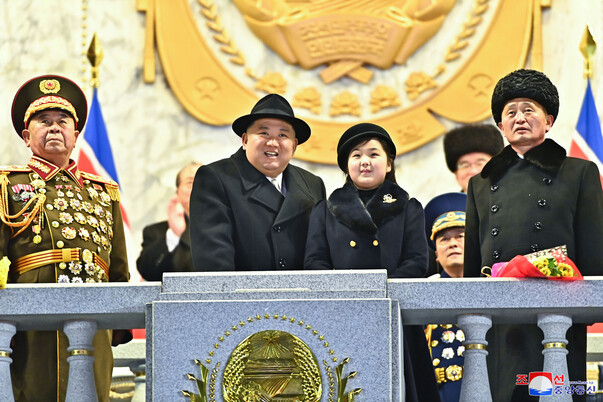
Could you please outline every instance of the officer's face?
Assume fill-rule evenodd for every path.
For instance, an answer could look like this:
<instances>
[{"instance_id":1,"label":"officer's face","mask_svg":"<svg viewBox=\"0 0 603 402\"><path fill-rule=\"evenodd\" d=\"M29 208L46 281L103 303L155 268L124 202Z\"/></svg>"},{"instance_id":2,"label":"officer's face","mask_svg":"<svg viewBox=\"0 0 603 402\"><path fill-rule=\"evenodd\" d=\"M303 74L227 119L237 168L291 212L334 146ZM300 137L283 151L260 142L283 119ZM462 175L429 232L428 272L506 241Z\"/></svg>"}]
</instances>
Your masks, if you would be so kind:
<instances>
[{"instance_id":1,"label":"officer's face","mask_svg":"<svg viewBox=\"0 0 603 402\"><path fill-rule=\"evenodd\" d=\"M435 244L436 248L435 253L437 262L439 262L443 269L453 276L452 272L460 272L462 277L462 270L464 262L464 235L465 229L461 227L455 227L451 228L445 229L436 235Z\"/></svg>"},{"instance_id":2,"label":"officer's face","mask_svg":"<svg viewBox=\"0 0 603 402\"><path fill-rule=\"evenodd\" d=\"M61 110L51 109L38 112L30 119L27 129L23 130L22 135L27 147L31 148L33 154L51 162L56 164L61 167L65 167L74 148L79 132L75 128L75 123L70 114Z\"/></svg>"},{"instance_id":3,"label":"officer's face","mask_svg":"<svg viewBox=\"0 0 603 402\"><path fill-rule=\"evenodd\" d=\"M270 118L263 118L255 121L242 136L242 144L249 162L264 175L274 178L284 171L294 154L298 143L292 125L283 120Z\"/></svg>"},{"instance_id":4,"label":"officer's face","mask_svg":"<svg viewBox=\"0 0 603 402\"><path fill-rule=\"evenodd\" d=\"M348 159L348 173L351 180L358 189L367 190L376 188L384 182L386 174L391 171L391 164L382 145L378 140L372 139L362 143L351 150Z\"/></svg>"},{"instance_id":5,"label":"officer's face","mask_svg":"<svg viewBox=\"0 0 603 402\"><path fill-rule=\"evenodd\" d=\"M523 154L532 148L540 144L544 141L546 132L548 132L552 126L554 118L537 102L528 98L515 98L506 103L501 116L501 121L498 125L514 150L519 153Z\"/></svg>"},{"instance_id":6,"label":"officer's face","mask_svg":"<svg viewBox=\"0 0 603 402\"><path fill-rule=\"evenodd\" d=\"M491 155L483 152L470 152L472 153L465 154L460 157L457 162L457 169L454 174L459 185L460 185L463 192L467 192L468 183L469 179L480 172L485 164L491 159Z\"/></svg>"}]
</instances>

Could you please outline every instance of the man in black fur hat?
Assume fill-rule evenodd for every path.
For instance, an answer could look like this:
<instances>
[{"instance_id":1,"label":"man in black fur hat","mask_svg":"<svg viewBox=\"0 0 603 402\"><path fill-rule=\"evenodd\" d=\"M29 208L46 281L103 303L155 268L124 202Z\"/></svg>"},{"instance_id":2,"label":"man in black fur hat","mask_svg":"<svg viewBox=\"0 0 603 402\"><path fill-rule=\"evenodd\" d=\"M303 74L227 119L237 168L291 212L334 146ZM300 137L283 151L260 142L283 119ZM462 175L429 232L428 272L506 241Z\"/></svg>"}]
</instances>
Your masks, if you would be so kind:
<instances>
[{"instance_id":1,"label":"man in black fur hat","mask_svg":"<svg viewBox=\"0 0 603 402\"><path fill-rule=\"evenodd\" d=\"M465 258L465 277L478 277L482 267L510 260L514 257L566 244L569 258L574 262L583 275L601 275L600 252L603 247L603 194L598 168L593 162L566 156L566 151L552 139L545 139L546 133L551 129L559 111L559 99L556 87L543 73L534 70L520 69L507 75L497 83L492 98L493 117L510 144L484 166L481 173L469 181L466 217ZM488 332L488 369L493 399L497 401L520 400L531 400L526 386L515 386L516 375L543 370L543 356L541 352L542 332L534 325L496 325ZM586 380L586 325L575 325L567 332L569 381L582 381Z\"/></svg>"},{"instance_id":2,"label":"man in black fur hat","mask_svg":"<svg viewBox=\"0 0 603 402\"><path fill-rule=\"evenodd\" d=\"M451 130L445 134L443 142L447 166L454 174L462 192L466 193L469 179L480 172L485 164L496 154L502 150L504 146L503 139L498 128L491 124L473 124L458 127Z\"/></svg>"},{"instance_id":3,"label":"man in black fur hat","mask_svg":"<svg viewBox=\"0 0 603 402\"><path fill-rule=\"evenodd\" d=\"M230 157L199 168L194 181L190 204L191 249L195 271L268 270L289 270L302 269L310 213L314 205L320 200L325 198L325 187L321 178L289 163L297 147L309 138L311 130L307 123L294 116L293 110L285 98L276 94L269 94L258 101L249 114L237 118L232 125L233 130L242 140L242 147Z\"/></svg>"}]
</instances>

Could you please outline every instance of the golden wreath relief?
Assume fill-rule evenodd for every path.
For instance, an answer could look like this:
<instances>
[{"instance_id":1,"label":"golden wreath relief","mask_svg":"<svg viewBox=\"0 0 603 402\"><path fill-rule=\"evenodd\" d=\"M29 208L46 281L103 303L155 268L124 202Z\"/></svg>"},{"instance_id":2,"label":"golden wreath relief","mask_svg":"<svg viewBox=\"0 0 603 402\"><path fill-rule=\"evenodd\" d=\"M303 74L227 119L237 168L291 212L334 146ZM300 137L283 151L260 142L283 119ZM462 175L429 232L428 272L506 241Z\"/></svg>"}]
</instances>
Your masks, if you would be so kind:
<instances>
[{"instance_id":1,"label":"golden wreath relief","mask_svg":"<svg viewBox=\"0 0 603 402\"><path fill-rule=\"evenodd\" d=\"M175 0L168 2L139 0L138 7L147 14L144 72L145 82L153 82L155 75L155 46L158 50L163 70L173 92L188 112L206 124L226 126L239 116L246 114L257 101L268 92L281 93L293 104L297 115L309 123L314 134L307 143L297 149L296 158L314 162L335 164L336 146L340 134L351 125L361 121L369 121L382 126L390 133L400 154L416 149L442 134L446 130L437 117L460 123L479 122L490 116L490 96L497 80L512 70L523 66L531 46L541 47L538 40L531 41L532 35L540 31L541 9L551 4L542 0L475 0L471 3L452 0L236 0L198 0L195 8L186 0ZM440 41L448 41L448 47L436 46L430 41L437 33ZM255 36L243 34L236 24L245 24ZM429 58L420 58L419 48L429 53ZM538 68L538 57L532 56L532 67ZM264 51L267 56L258 59L257 51ZM447 20L460 7L455 19Z\"/></svg>"}]
</instances>

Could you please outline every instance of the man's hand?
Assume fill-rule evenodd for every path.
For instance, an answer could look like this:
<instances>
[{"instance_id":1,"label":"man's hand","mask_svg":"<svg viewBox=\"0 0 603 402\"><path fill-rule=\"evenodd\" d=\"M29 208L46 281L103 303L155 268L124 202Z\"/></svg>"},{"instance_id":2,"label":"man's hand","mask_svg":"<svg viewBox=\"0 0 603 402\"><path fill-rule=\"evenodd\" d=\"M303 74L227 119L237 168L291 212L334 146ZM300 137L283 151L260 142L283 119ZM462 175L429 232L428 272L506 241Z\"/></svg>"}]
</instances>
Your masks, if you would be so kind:
<instances>
[{"instance_id":1,"label":"man's hand","mask_svg":"<svg viewBox=\"0 0 603 402\"><path fill-rule=\"evenodd\" d=\"M176 195L170 198L168 205L168 224L173 233L179 237L182 235L186 228L186 225L184 209L180 203Z\"/></svg>"}]
</instances>

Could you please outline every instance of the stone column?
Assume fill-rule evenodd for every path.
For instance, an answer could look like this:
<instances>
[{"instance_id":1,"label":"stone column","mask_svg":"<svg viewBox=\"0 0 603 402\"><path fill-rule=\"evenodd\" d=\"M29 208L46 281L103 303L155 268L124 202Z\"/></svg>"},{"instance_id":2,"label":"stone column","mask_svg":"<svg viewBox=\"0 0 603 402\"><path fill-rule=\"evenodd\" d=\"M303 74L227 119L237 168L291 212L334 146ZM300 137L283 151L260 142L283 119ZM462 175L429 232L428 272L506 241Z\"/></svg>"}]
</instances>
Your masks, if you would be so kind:
<instances>
[{"instance_id":1,"label":"stone column","mask_svg":"<svg viewBox=\"0 0 603 402\"><path fill-rule=\"evenodd\" d=\"M565 401L572 402L572 395L566 392L564 388L562 393L556 393L554 387L557 379L557 385L563 380L563 386L569 386L569 376L567 362L567 354L568 356L566 333L572 324L572 320L570 316L558 314L538 314L538 325L544 333L543 348L544 361L543 372L548 372L552 373L553 379L553 393L549 396L541 396L540 400L559 402Z\"/></svg>"},{"instance_id":2,"label":"stone column","mask_svg":"<svg viewBox=\"0 0 603 402\"><path fill-rule=\"evenodd\" d=\"M136 362L130 365L130 370L135 374L134 383L135 384L134 393L131 402L146 402L146 365L144 364L144 360L141 362Z\"/></svg>"},{"instance_id":3,"label":"stone column","mask_svg":"<svg viewBox=\"0 0 603 402\"><path fill-rule=\"evenodd\" d=\"M69 373L67 390L66 395L66 402L98 402L94 377L93 366L94 360L92 343L97 330L97 325L95 321L77 320L73 321L66 321L64 324L64 332L67 336L69 340L68 354L67 361L69 364Z\"/></svg>"},{"instance_id":4,"label":"stone column","mask_svg":"<svg viewBox=\"0 0 603 402\"><path fill-rule=\"evenodd\" d=\"M13 322L0 322L0 401L14 401L14 396L12 388L12 384L10 370L10 365L13 361L10 356L12 352L10 345L11 340L16 332L16 324Z\"/></svg>"},{"instance_id":5,"label":"stone column","mask_svg":"<svg viewBox=\"0 0 603 402\"><path fill-rule=\"evenodd\" d=\"M466 314L458 316L458 326L465 332L465 340L464 365L460 400L465 402L469 401L482 402L492 402L486 360L487 353L486 349L487 343L486 338L486 334L492 325L492 321L491 316L487 315L471 314Z\"/></svg>"}]
</instances>

